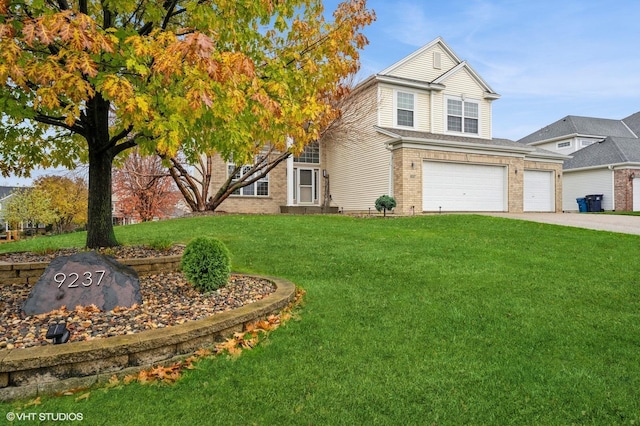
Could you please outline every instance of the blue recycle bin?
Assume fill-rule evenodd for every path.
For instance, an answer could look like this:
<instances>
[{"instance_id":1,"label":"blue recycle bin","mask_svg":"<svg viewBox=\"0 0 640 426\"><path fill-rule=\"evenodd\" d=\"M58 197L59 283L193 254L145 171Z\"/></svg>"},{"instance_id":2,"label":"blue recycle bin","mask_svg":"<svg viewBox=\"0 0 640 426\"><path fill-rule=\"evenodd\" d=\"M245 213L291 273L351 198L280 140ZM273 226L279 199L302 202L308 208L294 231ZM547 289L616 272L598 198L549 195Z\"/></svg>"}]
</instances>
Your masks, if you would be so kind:
<instances>
[{"instance_id":1,"label":"blue recycle bin","mask_svg":"<svg viewBox=\"0 0 640 426\"><path fill-rule=\"evenodd\" d=\"M586 198L577 198L576 200L578 204L579 208L579 212L587 212L587 202Z\"/></svg>"}]
</instances>

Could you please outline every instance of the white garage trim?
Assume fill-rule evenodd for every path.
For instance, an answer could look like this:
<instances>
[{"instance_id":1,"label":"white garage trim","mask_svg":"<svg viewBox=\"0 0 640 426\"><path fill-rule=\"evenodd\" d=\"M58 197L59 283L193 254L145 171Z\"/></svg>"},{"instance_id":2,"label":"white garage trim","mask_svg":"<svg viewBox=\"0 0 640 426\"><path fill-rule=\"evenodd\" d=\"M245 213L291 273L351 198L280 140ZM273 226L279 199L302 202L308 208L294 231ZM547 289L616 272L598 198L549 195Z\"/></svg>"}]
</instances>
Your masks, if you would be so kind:
<instances>
[{"instance_id":1,"label":"white garage trim","mask_svg":"<svg viewBox=\"0 0 640 426\"><path fill-rule=\"evenodd\" d=\"M506 166L426 161L423 164L423 178L422 182L423 200L423 211L508 211L507 204Z\"/></svg>"},{"instance_id":2,"label":"white garage trim","mask_svg":"<svg viewBox=\"0 0 640 426\"><path fill-rule=\"evenodd\" d=\"M640 178L636 177L634 177L632 181L633 191L633 211L640 211Z\"/></svg>"},{"instance_id":3,"label":"white garage trim","mask_svg":"<svg viewBox=\"0 0 640 426\"><path fill-rule=\"evenodd\" d=\"M525 212L551 212L555 211L555 199L554 172L545 170L525 170L524 175L524 195L523 206Z\"/></svg>"}]
</instances>

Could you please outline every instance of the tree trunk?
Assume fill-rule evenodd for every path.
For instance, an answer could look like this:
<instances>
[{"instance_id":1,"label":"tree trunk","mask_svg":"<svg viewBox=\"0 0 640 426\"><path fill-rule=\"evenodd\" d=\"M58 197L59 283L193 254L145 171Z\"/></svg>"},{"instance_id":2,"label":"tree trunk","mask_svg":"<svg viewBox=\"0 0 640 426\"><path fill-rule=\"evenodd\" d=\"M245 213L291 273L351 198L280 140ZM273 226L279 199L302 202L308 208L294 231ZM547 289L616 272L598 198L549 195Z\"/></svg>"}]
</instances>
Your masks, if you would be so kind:
<instances>
[{"instance_id":1,"label":"tree trunk","mask_svg":"<svg viewBox=\"0 0 640 426\"><path fill-rule=\"evenodd\" d=\"M115 236L112 220L112 197L111 193L112 181L111 168L112 170L112 158L109 152L93 152L90 146L89 153L89 181L87 239L86 244L88 248L110 247L118 245Z\"/></svg>"},{"instance_id":2,"label":"tree trunk","mask_svg":"<svg viewBox=\"0 0 640 426\"><path fill-rule=\"evenodd\" d=\"M88 102L87 115L88 132L85 136L88 144L89 164L88 211L86 247L91 248L118 246L113 227L112 216L112 164L114 156L114 147L111 143L108 124L109 103L99 95Z\"/></svg>"}]
</instances>

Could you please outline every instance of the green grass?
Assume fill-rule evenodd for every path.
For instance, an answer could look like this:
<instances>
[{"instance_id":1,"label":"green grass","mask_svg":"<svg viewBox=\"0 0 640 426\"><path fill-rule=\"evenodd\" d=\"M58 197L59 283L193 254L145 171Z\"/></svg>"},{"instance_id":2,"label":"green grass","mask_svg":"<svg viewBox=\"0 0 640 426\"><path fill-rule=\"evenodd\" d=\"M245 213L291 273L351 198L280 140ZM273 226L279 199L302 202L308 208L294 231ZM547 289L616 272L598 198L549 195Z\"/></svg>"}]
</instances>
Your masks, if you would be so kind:
<instances>
[{"instance_id":1,"label":"green grass","mask_svg":"<svg viewBox=\"0 0 640 426\"><path fill-rule=\"evenodd\" d=\"M208 235L220 238L230 249L235 270L280 276L291 280L307 291L299 318L272 333L256 348L233 360L220 357L203 361L173 386L135 384L112 390L94 389L89 399L75 402L75 397L43 398L41 405L23 409L27 412L83 412L84 424L162 425L225 424L243 425L336 424L486 424L545 425L586 424L639 424L640 412L640 237L474 215L440 215L423 217L359 219L339 216L214 216L121 227L115 230L120 243L137 244L169 238L184 244L195 236ZM49 245L83 245L84 234L46 239ZM0 414L15 409L19 404L0 404ZM27 250L30 244L45 244L36 240L12 246ZM0 251L6 251L12 244L3 244Z\"/></svg>"}]
</instances>

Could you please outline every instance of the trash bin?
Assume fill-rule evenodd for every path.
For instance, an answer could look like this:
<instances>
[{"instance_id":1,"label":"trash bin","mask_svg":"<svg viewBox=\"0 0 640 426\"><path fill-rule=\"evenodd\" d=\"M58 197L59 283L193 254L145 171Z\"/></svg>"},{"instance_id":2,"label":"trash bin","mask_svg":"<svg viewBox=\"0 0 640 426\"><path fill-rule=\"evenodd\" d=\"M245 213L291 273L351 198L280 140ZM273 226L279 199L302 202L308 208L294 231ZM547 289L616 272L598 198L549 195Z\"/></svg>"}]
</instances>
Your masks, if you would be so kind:
<instances>
[{"instance_id":1,"label":"trash bin","mask_svg":"<svg viewBox=\"0 0 640 426\"><path fill-rule=\"evenodd\" d=\"M587 212L587 203L586 198L577 198L576 200L578 204L579 208L579 212Z\"/></svg>"},{"instance_id":2,"label":"trash bin","mask_svg":"<svg viewBox=\"0 0 640 426\"><path fill-rule=\"evenodd\" d=\"M599 212L603 211L601 207L601 203L603 195L604 194L590 194L592 195L587 195L585 196L587 204L587 211L590 212Z\"/></svg>"}]
</instances>

